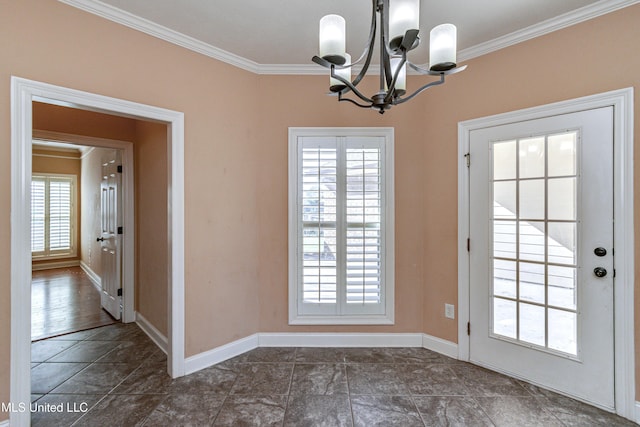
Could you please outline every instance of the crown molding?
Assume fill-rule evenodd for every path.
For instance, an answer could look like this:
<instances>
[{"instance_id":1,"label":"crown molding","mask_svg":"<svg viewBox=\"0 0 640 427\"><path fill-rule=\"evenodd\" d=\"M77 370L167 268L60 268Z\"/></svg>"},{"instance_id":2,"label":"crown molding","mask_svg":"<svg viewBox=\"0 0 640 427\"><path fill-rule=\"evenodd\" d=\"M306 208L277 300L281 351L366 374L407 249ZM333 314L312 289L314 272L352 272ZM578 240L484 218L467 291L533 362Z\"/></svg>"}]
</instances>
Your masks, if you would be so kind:
<instances>
[{"instance_id":1,"label":"crown molding","mask_svg":"<svg viewBox=\"0 0 640 427\"><path fill-rule=\"evenodd\" d=\"M255 62L211 45L181 33L158 24L97 0L57 0L63 3L133 29L201 54L254 73L259 73L259 64Z\"/></svg>"},{"instance_id":2,"label":"crown molding","mask_svg":"<svg viewBox=\"0 0 640 427\"><path fill-rule=\"evenodd\" d=\"M575 25L583 22L618 10L640 2L640 0L603 0L597 2L522 29L483 43L462 50L458 52L458 62L464 61L497 51L501 49Z\"/></svg>"},{"instance_id":3,"label":"crown molding","mask_svg":"<svg viewBox=\"0 0 640 427\"><path fill-rule=\"evenodd\" d=\"M218 60L256 74L267 75L326 75L326 69L313 64L261 64L211 45L120 9L97 0L57 0L63 3L112 21L182 47ZM459 51L458 56L458 62L462 62L574 25L618 10L639 3L640 0L602 0L592 4L497 38Z\"/></svg>"}]
</instances>

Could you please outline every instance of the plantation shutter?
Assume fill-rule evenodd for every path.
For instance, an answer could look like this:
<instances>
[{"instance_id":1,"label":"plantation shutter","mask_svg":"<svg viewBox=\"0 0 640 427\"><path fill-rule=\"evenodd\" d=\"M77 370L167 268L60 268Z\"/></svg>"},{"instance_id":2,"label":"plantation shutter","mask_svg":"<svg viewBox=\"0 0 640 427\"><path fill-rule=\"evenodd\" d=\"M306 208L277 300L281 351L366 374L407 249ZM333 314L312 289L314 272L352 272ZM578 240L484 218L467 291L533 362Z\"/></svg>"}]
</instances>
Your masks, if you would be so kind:
<instances>
[{"instance_id":1,"label":"plantation shutter","mask_svg":"<svg viewBox=\"0 0 640 427\"><path fill-rule=\"evenodd\" d=\"M71 249L71 221L72 211L71 184L70 180L63 180L51 178L49 185L49 239L50 243L49 248L52 251Z\"/></svg>"},{"instance_id":2,"label":"plantation shutter","mask_svg":"<svg viewBox=\"0 0 640 427\"><path fill-rule=\"evenodd\" d=\"M32 177L31 193L31 235L32 257L37 258L71 256L75 256L74 233L75 215L74 206L75 176L38 175Z\"/></svg>"},{"instance_id":3,"label":"plantation shutter","mask_svg":"<svg viewBox=\"0 0 640 427\"><path fill-rule=\"evenodd\" d=\"M361 148L347 148L346 153L346 303L351 304L377 304L381 303L382 269L381 263L382 196L382 166L381 151L379 147Z\"/></svg>"},{"instance_id":4,"label":"plantation shutter","mask_svg":"<svg viewBox=\"0 0 640 427\"><path fill-rule=\"evenodd\" d=\"M297 310L299 314L310 316L361 316L385 314L385 188L385 136L344 136L322 137L306 136L298 138L296 157L296 236L297 294Z\"/></svg>"},{"instance_id":5,"label":"plantation shutter","mask_svg":"<svg viewBox=\"0 0 640 427\"><path fill-rule=\"evenodd\" d=\"M320 143L316 142L302 148L301 170L302 172L301 201L302 253L301 262L303 266L302 283L303 301L307 303L324 304L336 304L338 288L337 278L336 247L337 219L336 215L337 201L336 187L337 179L337 152L335 144Z\"/></svg>"}]
</instances>

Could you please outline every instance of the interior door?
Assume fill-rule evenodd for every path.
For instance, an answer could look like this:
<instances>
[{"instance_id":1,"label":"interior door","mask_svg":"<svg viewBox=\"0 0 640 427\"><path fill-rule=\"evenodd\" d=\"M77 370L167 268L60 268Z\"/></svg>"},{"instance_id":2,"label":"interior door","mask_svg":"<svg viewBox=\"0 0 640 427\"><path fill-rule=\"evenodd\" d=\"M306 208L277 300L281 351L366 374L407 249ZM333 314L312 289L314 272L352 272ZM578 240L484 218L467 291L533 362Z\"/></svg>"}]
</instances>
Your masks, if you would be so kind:
<instances>
[{"instance_id":1,"label":"interior door","mask_svg":"<svg viewBox=\"0 0 640 427\"><path fill-rule=\"evenodd\" d=\"M112 150L103 158L102 165L101 196L101 236L96 239L101 242L101 264L102 272L101 283L102 287L101 300L101 306L117 320L121 318L121 235L118 231L121 223L120 190L121 184L121 175L119 171L120 157L118 150Z\"/></svg>"},{"instance_id":2,"label":"interior door","mask_svg":"<svg viewBox=\"0 0 640 427\"><path fill-rule=\"evenodd\" d=\"M492 368L609 409L614 409L613 279L613 107L605 107L591 110L471 131L470 143L471 164L470 171L470 361Z\"/></svg>"}]
</instances>

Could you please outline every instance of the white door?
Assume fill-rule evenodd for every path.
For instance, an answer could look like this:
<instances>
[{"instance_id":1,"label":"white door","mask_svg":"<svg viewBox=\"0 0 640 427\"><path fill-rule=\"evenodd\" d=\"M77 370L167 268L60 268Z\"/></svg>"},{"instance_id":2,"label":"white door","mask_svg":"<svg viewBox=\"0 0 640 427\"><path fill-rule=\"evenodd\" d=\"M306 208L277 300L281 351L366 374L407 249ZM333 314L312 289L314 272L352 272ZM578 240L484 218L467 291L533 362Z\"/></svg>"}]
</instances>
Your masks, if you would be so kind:
<instances>
[{"instance_id":1,"label":"white door","mask_svg":"<svg viewBox=\"0 0 640 427\"><path fill-rule=\"evenodd\" d=\"M476 130L470 134L470 361L495 369L606 408L614 409L613 276L613 107L607 107Z\"/></svg>"},{"instance_id":2,"label":"white door","mask_svg":"<svg viewBox=\"0 0 640 427\"><path fill-rule=\"evenodd\" d=\"M102 286L101 301L101 306L117 320L121 318L121 235L118 231L121 222L120 191L121 175L119 171L120 157L118 150L112 150L103 158L102 165L101 198L101 236L96 239L101 242L101 261L102 273L101 282Z\"/></svg>"}]
</instances>

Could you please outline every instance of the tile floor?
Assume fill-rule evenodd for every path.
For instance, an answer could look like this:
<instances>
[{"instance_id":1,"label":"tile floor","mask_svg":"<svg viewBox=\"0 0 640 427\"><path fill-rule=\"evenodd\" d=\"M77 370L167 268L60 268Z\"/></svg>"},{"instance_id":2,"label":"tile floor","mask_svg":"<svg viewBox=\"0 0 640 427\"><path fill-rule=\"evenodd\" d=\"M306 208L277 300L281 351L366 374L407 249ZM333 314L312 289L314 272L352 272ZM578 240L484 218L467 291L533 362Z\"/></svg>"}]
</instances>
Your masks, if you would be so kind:
<instances>
[{"instance_id":1,"label":"tile floor","mask_svg":"<svg viewBox=\"0 0 640 427\"><path fill-rule=\"evenodd\" d=\"M32 425L37 426L282 426L439 426L630 426L635 424L595 408L475 366L457 361L424 349L410 348L259 348L238 357L174 381L166 373L166 357L136 325L116 324L34 343L32 347L32 393L36 408L63 408L63 412L37 411L32 414Z\"/></svg>"}]
</instances>

